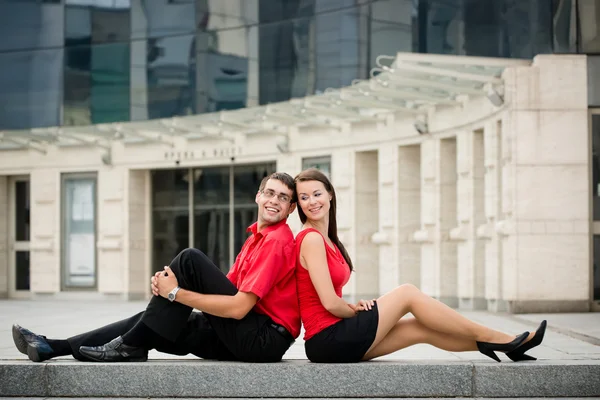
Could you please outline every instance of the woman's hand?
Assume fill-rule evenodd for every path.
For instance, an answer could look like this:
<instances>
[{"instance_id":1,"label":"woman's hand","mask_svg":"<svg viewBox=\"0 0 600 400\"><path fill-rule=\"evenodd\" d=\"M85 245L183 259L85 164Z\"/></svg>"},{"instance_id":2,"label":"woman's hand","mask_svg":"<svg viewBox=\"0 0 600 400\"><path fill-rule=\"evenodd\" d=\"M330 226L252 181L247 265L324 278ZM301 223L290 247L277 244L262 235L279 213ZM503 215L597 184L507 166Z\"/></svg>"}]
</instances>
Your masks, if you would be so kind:
<instances>
[{"instance_id":1,"label":"woman's hand","mask_svg":"<svg viewBox=\"0 0 600 400\"><path fill-rule=\"evenodd\" d=\"M355 311L357 313L360 311L367 311L371 310L375 303L376 299L368 300L364 300L362 299L357 302L357 304L352 307Z\"/></svg>"}]
</instances>

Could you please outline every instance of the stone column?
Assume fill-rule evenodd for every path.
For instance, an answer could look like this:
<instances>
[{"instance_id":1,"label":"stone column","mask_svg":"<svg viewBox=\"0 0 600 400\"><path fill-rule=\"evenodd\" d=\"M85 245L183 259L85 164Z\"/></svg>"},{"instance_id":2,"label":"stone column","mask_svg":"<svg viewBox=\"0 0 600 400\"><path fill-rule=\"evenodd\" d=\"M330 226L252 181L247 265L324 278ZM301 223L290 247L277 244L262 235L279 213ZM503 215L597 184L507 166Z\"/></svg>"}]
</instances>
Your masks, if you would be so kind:
<instances>
[{"instance_id":1,"label":"stone column","mask_svg":"<svg viewBox=\"0 0 600 400\"><path fill-rule=\"evenodd\" d=\"M98 171L98 191L97 195L98 207L97 215L101 216L97 222L97 271L98 293L125 295L128 289L127 285L129 273L128 266L129 260L125 257L124 248L127 244L127 226L128 222L125 218L126 198L126 181L128 170L123 167L114 167L110 168L104 168Z\"/></svg>"},{"instance_id":2,"label":"stone column","mask_svg":"<svg viewBox=\"0 0 600 400\"><path fill-rule=\"evenodd\" d=\"M34 169L30 174L31 202L30 218L31 222L30 253L30 291L34 294L41 294L56 293L60 291L60 273L61 269L60 258L61 207L60 202L61 195L60 184L60 171L50 169Z\"/></svg>"},{"instance_id":3,"label":"stone column","mask_svg":"<svg viewBox=\"0 0 600 400\"><path fill-rule=\"evenodd\" d=\"M397 224L398 239L397 237L398 277L396 284L411 283L417 286L421 286L421 246L413 240L412 233L419 229L421 222L421 145L411 145L409 146L402 146L398 148L397 179L397 199L395 206L398 211Z\"/></svg>"},{"instance_id":4,"label":"stone column","mask_svg":"<svg viewBox=\"0 0 600 400\"><path fill-rule=\"evenodd\" d=\"M485 221L483 183L484 170L483 153L483 131L467 132L460 132L457 136L457 225L450 233L451 240L457 241L458 280L458 288L459 308L470 309L485 309L487 305L484 296L485 248L485 242L481 239L476 237L476 228Z\"/></svg>"},{"instance_id":5,"label":"stone column","mask_svg":"<svg viewBox=\"0 0 600 400\"><path fill-rule=\"evenodd\" d=\"M353 262L356 269L356 295L360 298L370 298L379 296L379 250L377 245L372 242L372 237L379 229L379 208L378 191L379 187L378 180L378 151L368 151L366 152L356 152L355 157L354 173L355 177L354 194L356 205L354 209L355 215L354 241L356 250Z\"/></svg>"},{"instance_id":6,"label":"stone column","mask_svg":"<svg viewBox=\"0 0 600 400\"><path fill-rule=\"evenodd\" d=\"M484 128L484 165L485 171L484 178L485 194L484 198L485 220L477 226L477 238L485 240L485 297L487 304L486 309L495 312L506 311L506 304L502 299L502 238L496 230L496 223L502 215L502 186L501 173L502 169L501 158L501 146L502 124L501 119L487 122Z\"/></svg>"},{"instance_id":7,"label":"stone column","mask_svg":"<svg viewBox=\"0 0 600 400\"><path fill-rule=\"evenodd\" d=\"M442 139L428 138L422 142L421 162L422 166L422 177L421 194L422 198L421 221L421 230L414 233L414 239L421 244L421 289L428 294L453 307L458 307L457 292L457 278L456 243L449 241L449 230L456 226L456 139Z\"/></svg>"},{"instance_id":8,"label":"stone column","mask_svg":"<svg viewBox=\"0 0 600 400\"><path fill-rule=\"evenodd\" d=\"M564 312L585 311L589 310L590 282L590 206L588 159L588 121L586 77L586 57L575 55L543 55L535 57L532 67L509 68L505 73L506 100L512 108L505 118L502 149L503 220L496 227L504 236L503 242L502 291L510 312Z\"/></svg>"},{"instance_id":9,"label":"stone column","mask_svg":"<svg viewBox=\"0 0 600 400\"><path fill-rule=\"evenodd\" d=\"M401 283L398 246L396 235L398 223L398 212L402 204L399 204L400 198L396 195L398 182L398 169L399 155L397 146L387 146L379 148L378 167L378 192L379 210L378 221L379 229L371 236L371 242L379 246L379 256L378 260L379 270L379 293L383 294L393 289Z\"/></svg>"},{"instance_id":10,"label":"stone column","mask_svg":"<svg viewBox=\"0 0 600 400\"><path fill-rule=\"evenodd\" d=\"M357 203L354 192L355 184L355 176L354 172L355 158L355 152L345 149L333 151L331 155L331 181L335 188L337 197L337 215L338 235L340 240L343 244L357 269L363 267L358 265L357 254L358 244L356 240L356 221L355 208ZM357 293L357 272L352 274L349 282L344 289L344 295L349 301L353 301Z\"/></svg>"},{"instance_id":11,"label":"stone column","mask_svg":"<svg viewBox=\"0 0 600 400\"><path fill-rule=\"evenodd\" d=\"M0 229L0 298L4 298L8 297L9 274L8 267L9 256L8 249L8 229ZM8 203L9 199L8 194L8 178L5 176L0 176L0 226L8 228L9 226Z\"/></svg>"},{"instance_id":12,"label":"stone column","mask_svg":"<svg viewBox=\"0 0 600 400\"><path fill-rule=\"evenodd\" d=\"M129 170L127 176L127 188L126 215L124 219L127 223L125 234L127 246L123 249L125 254L127 274L126 294L128 299L135 300L146 298L150 293L149 279L151 274L150 249L152 241L151 237L150 208L150 175L148 170Z\"/></svg>"}]
</instances>

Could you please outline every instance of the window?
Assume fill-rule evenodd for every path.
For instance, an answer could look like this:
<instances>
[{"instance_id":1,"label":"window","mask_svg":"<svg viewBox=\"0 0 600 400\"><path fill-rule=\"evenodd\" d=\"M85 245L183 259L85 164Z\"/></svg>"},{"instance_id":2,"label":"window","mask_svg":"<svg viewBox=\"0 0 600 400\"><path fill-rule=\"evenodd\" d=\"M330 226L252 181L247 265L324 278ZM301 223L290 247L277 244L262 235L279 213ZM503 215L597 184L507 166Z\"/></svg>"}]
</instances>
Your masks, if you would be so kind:
<instances>
[{"instance_id":1,"label":"window","mask_svg":"<svg viewBox=\"0 0 600 400\"><path fill-rule=\"evenodd\" d=\"M64 175L62 183L63 187L63 277L63 287L70 288L92 288L96 286L96 192L96 175L76 175Z\"/></svg>"},{"instance_id":2,"label":"window","mask_svg":"<svg viewBox=\"0 0 600 400\"><path fill-rule=\"evenodd\" d=\"M584 53L600 53L600 0L579 0L578 5L578 10L580 26L581 51Z\"/></svg>"},{"instance_id":3,"label":"window","mask_svg":"<svg viewBox=\"0 0 600 400\"><path fill-rule=\"evenodd\" d=\"M304 158L302 164L302 169L315 168L323 172L326 176L330 178L331 174L331 156L324 156L322 157Z\"/></svg>"}]
</instances>

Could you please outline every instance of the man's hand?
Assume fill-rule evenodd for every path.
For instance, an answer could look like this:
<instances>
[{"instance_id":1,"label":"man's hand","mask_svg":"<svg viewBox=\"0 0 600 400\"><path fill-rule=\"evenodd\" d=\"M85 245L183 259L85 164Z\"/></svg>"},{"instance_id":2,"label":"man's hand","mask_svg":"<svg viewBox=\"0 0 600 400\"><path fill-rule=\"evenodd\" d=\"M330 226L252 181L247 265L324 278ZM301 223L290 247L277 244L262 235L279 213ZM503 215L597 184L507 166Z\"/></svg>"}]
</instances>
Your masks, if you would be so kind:
<instances>
[{"instance_id":1,"label":"man's hand","mask_svg":"<svg viewBox=\"0 0 600 400\"><path fill-rule=\"evenodd\" d=\"M151 282L152 290L153 295L159 296L167 298L169 293L176 287L178 286L178 282L176 276L168 266L164 266L164 271L159 271L151 278Z\"/></svg>"}]
</instances>

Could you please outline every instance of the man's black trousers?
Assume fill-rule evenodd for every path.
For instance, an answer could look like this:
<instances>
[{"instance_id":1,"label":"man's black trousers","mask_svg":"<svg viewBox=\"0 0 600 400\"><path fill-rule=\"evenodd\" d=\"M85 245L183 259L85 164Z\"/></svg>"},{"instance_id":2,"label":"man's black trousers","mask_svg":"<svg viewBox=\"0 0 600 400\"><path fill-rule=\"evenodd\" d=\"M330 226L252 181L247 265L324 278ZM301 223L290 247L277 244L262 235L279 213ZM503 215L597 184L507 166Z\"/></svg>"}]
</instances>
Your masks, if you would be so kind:
<instances>
[{"instance_id":1,"label":"man's black trousers","mask_svg":"<svg viewBox=\"0 0 600 400\"><path fill-rule=\"evenodd\" d=\"M192 308L176 302L171 302L159 296L153 296L145 311L128 318L68 339L75 359L86 360L79 352L79 346L98 346L126 333L140 320L157 333L162 338L155 348L159 351L176 355L193 354L204 359L233 360L252 362L273 362L280 361L292 342L270 325L274 322L267 316L251 311L241 320L218 317L206 313L192 312ZM237 289L206 255L196 249L186 249L177 255L170 264L171 270L175 273L180 287L199 293L208 294L236 295Z\"/></svg>"}]
</instances>

